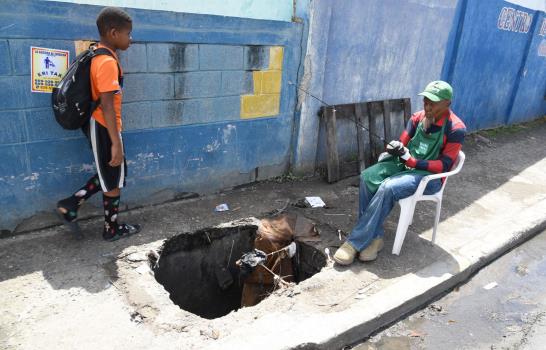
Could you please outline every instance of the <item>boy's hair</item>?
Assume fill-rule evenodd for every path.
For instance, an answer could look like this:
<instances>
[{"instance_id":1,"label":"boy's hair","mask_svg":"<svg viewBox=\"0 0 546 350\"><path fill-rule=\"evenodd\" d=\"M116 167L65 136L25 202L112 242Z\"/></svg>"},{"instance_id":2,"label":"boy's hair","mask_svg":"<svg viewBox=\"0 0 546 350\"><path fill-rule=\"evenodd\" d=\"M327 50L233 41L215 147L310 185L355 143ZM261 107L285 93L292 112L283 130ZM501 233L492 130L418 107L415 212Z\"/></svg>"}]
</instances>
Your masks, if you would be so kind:
<instances>
[{"instance_id":1,"label":"boy's hair","mask_svg":"<svg viewBox=\"0 0 546 350\"><path fill-rule=\"evenodd\" d=\"M96 22L97 26L100 36L104 36L113 28L117 29L121 29L127 26L132 23L132 19L126 12L119 8L115 7L104 7L100 12L97 18Z\"/></svg>"}]
</instances>

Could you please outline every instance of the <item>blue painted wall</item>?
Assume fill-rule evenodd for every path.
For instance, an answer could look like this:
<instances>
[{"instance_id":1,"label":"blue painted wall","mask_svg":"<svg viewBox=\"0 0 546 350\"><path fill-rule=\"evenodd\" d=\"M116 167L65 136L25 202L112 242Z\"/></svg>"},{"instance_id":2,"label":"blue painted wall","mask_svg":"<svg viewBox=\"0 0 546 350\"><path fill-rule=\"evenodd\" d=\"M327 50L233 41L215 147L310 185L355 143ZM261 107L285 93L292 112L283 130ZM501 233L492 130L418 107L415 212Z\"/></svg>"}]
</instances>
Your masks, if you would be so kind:
<instances>
[{"instance_id":1,"label":"blue painted wall","mask_svg":"<svg viewBox=\"0 0 546 350\"><path fill-rule=\"evenodd\" d=\"M282 174L288 169L294 122L295 93L288 86L287 81L296 81L300 61L303 24L167 12L129 9L134 21L133 38L136 44L119 56L126 71L123 109L126 153L130 172L122 200L130 207L175 198L178 192L209 192ZM52 2L10 0L3 3L0 15L0 228L12 230L25 219L43 211L50 213L58 199L71 193L94 173L92 156L86 141L80 132L63 130L55 122L50 109L50 95L30 93L29 46L38 46L68 50L74 58L74 40L97 39L95 19L101 7ZM278 115L266 118L242 120L240 116L240 95L252 92L251 70L263 69L269 59L259 47L282 46L284 50L280 110Z\"/></svg>"},{"instance_id":2,"label":"blue painted wall","mask_svg":"<svg viewBox=\"0 0 546 350\"><path fill-rule=\"evenodd\" d=\"M422 109L422 99L417 95L429 81L443 79L451 82L454 88L453 110L465 121L470 131L531 120L546 114L544 96L546 92L546 26L543 12L519 6L510 2L498 0L388 0L342 1L324 0L312 3L310 11L310 29L304 73L300 85L329 104L339 104L395 98L411 97L413 112ZM303 173L312 171L325 163L325 134L317 114L321 104L312 98L300 92L298 99L299 116L293 164L295 170ZM342 158L350 159L357 153L355 125L351 121L341 120L338 124L338 150Z\"/></svg>"},{"instance_id":3,"label":"blue painted wall","mask_svg":"<svg viewBox=\"0 0 546 350\"><path fill-rule=\"evenodd\" d=\"M134 45L120 56L126 72L124 113L126 150L130 167L127 190L123 196L130 207L175 197L180 192L205 192L278 175L290 169L302 173L311 173L324 161L325 139L317 112L322 104L295 88L293 82L332 105L391 98L411 97L413 111L423 108L421 100L417 95L429 81L441 78L452 82L455 92L453 108L472 130L530 120L546 114L544 95L546 91L546 22L543 11L531 10L502 0L301 0L295 6L296 22L270 21L169 12L129 9L134 21ZM94 172L91 155L81 134L63 130L54 123L49 107L49 95L30 93L29 50L30 45L69 50L74 58L74 40L96 39L95 17L101 7L54 2L7 0L0 13L0 229L12 229L25 218L53 208L55 199L76 188ZM240 95L252 93L252 70L266 68L268 58L266 53L271 45L284 47L280 110L277 116L243 120L240 113ZM338 134L342 159L356 155L355 124L340 120Z\"/></svg>"},{"instance_id":4,"label":"blue painted wall","mask_svg":"<svg viewBox=\"0 0 546 350\"><path fill-rule=\"evenodd\" d=\"M453 84L454 92L453 109L463 117L469 130L476 130L498 126L517 121L528 120L541 115L540 105L542 104L542 113L546 112L543 107L544 81L534 80L544 78L545 62L544 57L536 58L536 47L533 53L529 51L532 42L536 43L536 23L541 16L540 12L531 10L503 1L490 0L486 1L464 0L460 6L465 8L458 23L460 35L453 43L456 47L444 73L444 78ZM518 117L510 118L514 97L519 94L520 98L516 102L518 106L527 105L524 110L516 112ZM529 76L520 83L524 73ZM524 100L521 99L521 93L525 94ZM534 82L538 82L536 86L531 86Z\"/></svg>"},{"instance_id":5,"label":"blue painted wall","mask_svg":"<svg viewBox=\"0 0 546 350\"><path fill-rule=\"evenodd\" d=\"M412 97L414 111L422 107L421 101L415 98L427 82L438 78L441 72L450 30L456 11L457 0L428 0L411 1L389 0L353 0L341 1L326 0L313 3L311 10L311 25L305 71L302 86L329 104L341 104L392 98ZM318 164L324 163L325 141L317 113L321 104L308 96L301 94L302 106L294 164L296 169L303 172L313 171ZM340 155L350 157L357 153L355 125L340 120L338 135Z\"/></svg>"},{"instance_id":6,"label":"blue painted wall","mask_svg":"<svg viewBox=\"0 0 546 350\"><path fill-rule=\"evenodd\" d=\"M529 120L529 116L538 116L546 114L546 17L544 12L537 12L537 23L534 30L525 61L520 72L520 79L518 88L516 92L507 123L510 124Z\"/></svg>"}]
</instances>

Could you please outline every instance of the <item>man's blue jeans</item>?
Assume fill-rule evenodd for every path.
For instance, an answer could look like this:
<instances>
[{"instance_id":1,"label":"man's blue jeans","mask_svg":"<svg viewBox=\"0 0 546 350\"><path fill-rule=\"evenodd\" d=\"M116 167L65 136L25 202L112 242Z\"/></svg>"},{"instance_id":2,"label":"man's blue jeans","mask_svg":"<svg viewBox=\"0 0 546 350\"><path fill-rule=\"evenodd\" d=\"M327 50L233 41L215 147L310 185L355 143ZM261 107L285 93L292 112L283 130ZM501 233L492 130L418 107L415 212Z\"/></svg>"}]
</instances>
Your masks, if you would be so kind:
<instances>
[{"instance_id":1,"label":"man's blue jeans","mask_svg":"<svg viewBox=\"0 0 546 350\"><path fill-rule=\"evenodd\" d=\"M386 218L392 209L396 201L406 198L414 194L421 180L424 175L416 174L402 174L390 177L383 182L374 195L370 194L362 177L360 177L359 210L359 218L347 241L358 251L362 251L371 243L374 238L384 237L383 223ZM435 179L428 183L424 193L428 195L438 192L441 188L442 184L440 179Z\"/></svg>"}]
</instances>

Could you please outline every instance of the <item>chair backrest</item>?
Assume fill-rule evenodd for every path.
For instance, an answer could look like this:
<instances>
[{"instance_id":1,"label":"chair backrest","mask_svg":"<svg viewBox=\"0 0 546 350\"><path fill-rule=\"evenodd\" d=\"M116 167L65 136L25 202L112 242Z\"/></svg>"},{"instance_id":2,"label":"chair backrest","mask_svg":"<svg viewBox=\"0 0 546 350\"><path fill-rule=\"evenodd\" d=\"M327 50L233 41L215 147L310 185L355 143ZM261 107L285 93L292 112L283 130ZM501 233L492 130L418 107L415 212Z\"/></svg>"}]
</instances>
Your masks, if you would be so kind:
<instances>
[{"instance_id":1,"label":"chair backrest","mask_svg":"<svg viewBox=\"0 0 546 350\"><path fill-rule=\"evenodd\" d=\"M453 165L452 166L452 170L450 170L451 175L457 174L461 170L465 160L465 155L463 151L459 151L459 153Z\"/></svg>"},{"instance_id":2,"label":"chair backrest","mask_svg":"<svg viewBox=\"0 0 546 350\"><path fill-rule=\"evenodd\" d=\"M446 173L444 173L445 177L443 177L443 181L441 189L436 193L441 197L443 194L443 192L447 182L449 176L454 175L460 172L460 170L461 170L465 160L465 156L464 152L460 151L457 157L454 162L450 171Z\"/></svg>"}]
</instances>

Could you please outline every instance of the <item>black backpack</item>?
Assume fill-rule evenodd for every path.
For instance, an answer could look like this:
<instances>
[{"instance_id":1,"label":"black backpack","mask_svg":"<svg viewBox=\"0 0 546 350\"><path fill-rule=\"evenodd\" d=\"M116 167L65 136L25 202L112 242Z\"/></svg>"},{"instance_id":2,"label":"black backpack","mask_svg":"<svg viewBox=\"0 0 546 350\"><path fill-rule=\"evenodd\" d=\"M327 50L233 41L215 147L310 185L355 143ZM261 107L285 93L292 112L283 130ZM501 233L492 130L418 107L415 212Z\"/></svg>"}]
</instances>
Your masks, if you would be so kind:
<instances>
[{"instance_id":1,"label":"black backpack","mask_svg":"<svg viewBox=\"0 0 546 350\"><path fill-rule=\"evenodd\" d=\"M52 106L56 121L65 129L74 130L83 126L89 119L94 110L99 106L101 100L93 101L91 92L90 71L92 58L98 55L108 55L113 57L112 53L106 48L96 48L90 45L89 49L79 54L76 58L70 65L67 72L58 85L52 92ZM118 64L119 79L120 85L122 84L121 77L121 71Z\"/></svg>"}]
</instances>

